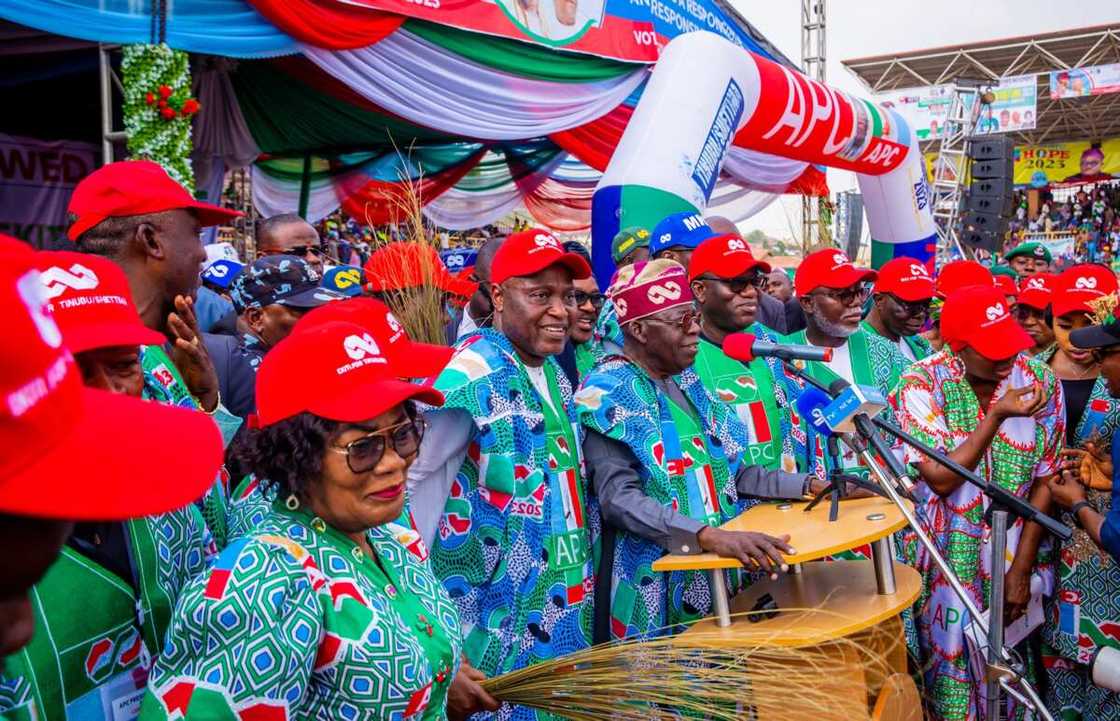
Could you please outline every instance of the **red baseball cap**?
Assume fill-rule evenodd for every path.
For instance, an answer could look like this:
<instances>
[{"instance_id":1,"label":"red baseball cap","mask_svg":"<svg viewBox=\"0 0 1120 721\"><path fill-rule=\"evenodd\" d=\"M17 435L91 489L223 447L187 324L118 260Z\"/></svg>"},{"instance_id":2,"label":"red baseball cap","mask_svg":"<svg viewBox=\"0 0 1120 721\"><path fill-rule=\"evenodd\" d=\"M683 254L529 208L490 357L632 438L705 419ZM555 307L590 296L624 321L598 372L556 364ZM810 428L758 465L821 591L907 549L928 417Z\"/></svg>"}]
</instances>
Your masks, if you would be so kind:
<instances>
[{"instance_id":1,"label":"red baseball cap","mask_svg":"<svg viewBox=\"0 0 1120 721\"><path fill-rule=\"evenodd\" d=\"M127 277L117 264L103 257L75 252L58 251L37 253L37 263L44 294L57 324L61 328L66 345L72 352L78 353L97 348L114 346L160 345L167 341L163 335L144 326L133 303Z\"/></svg>"},{"instance_id":2,"label":"red baseball cap","mask_svg":"<svg viewBox=\"0 0 1120 721\"><path fill-rule=\"evenodd\" d=\"M815 252L804 258L796 270L794 281L795 289L798 296L803 296L820 287L831 288L847 288L860 282L877 280L876 271L856 267L840 249L830 248Z\"/></svg>"},{"instance_id":3,"label":"red baseball cap","mask_svg":"<svg viewBox=\"0 0 1120 721\"><path fill-rule=\"evenodd\" d=\"M886 262L878 271L878 276L873 291L877 293L889 293L902 300L910 302L929 300L934 296L934 284L925 265L919 261L908 257L899 257Z\"/></svg>"},{"instance_id":4,"label":"red baseball cap","mask_svg":"<svg viewBox=\"0 0 1120 721\"><path fill-rule=\"evenodd\" d=\"M993 275L993 279L995 286L1001 290L1006 297L1016 298L1019 292L1014 279L1006 275L1001 274L997 275Z\"/></svg>"},{"instance_id":5,"label":"red baseball cap","mask_svg":"<svg viewBox=\"0 0 1120 721\"><path fill-rule=\"evenodd\" d=\"M957 290L968 286L977 285L989 287L995 287L995 281L990 270L978 262L966 260L948 262L939 272L935 284L935 289L937 297L944 299Z\"/></svg>"},{"instance_id":6,"label":"red baseball cap","mask_svg":"<svg viewBox=\"0 0 1120 721\"><path fill-rule=\"evenodd\" d=\"M331 321L291 334L271 349L259 367L256 382L257 413L253 425L261 428L305 412L339 422L362 422L374 417L409 399L415 399L436 406L443 404L443 395L432 387L401 381L383 350L389 345L389 338L375 336L370 329L352 322Z\"/></svg>"},{"instance_id":7,"label":"red baseball cap","mask_svg":"<svg viewBox=\"0 0 1120 721\"><path fill-rule=\"evenodd\" d=\"M1017 300L1018 304L1038 309L1043 310L1051 304L1053 297L1053 284L1058 275L1050 273L1040 273L1028 277L1021 280Z\"/></svg>"},{"instance_id":8,"label":"red baseball cap","mask_svg":"<svg viewBox=\"0 0 1120 721\"><path fill-rule=\"evenodd\" d=\"M389 362L391 368L398 377L411 378L428 378L438 375L451 359L454 350L450 347L414 342L385 304L375 299L366 297L357 297L348 300L326 304L305 314L296 325L293 332L301 332L329 322L349 322L363 327L376 339Z\"/></svg>"},{"instance_id":9,"label":"red baseball cap","mask_svg":"<svg viewBox=\"0 0 1120 721\"><path fill-rule=\"evenodd\" d=\"M769 264L754 257L747 242L735 234L723 234L705 240L698 245L692 254L689 267L689 281L694 280L704 273L711 273L720 278L728 279L735 278L757 267L767 274L771 269Z\"/></svg>"},{"instance_id":10,"label":"red baseball cap","mask_svg":"<svg viewBox=\"0 0 1120 721\"><path fill-rule=\"evenodd\" d=\"M1052 281L1052 310L1055 317L1078 311L1086 313L1093 313L1090 302L1110 294L1117 293L1119 284L1115 275L1111 270L1100 265L1087 263L1070 266Z\"/></svg>"},{"instance_id":11,"label":"red baseball cap","mask_svg":"<svg viewBox=\"0 0 1120 721\"><path fill-rule=\"evenodd\" d=\"M179 209L192 210L202 226L218 225L243 214L240 212L195 200L185 188L171 177L160 164L146 160L128 160L110 163L99 168L79 182L71 196L68 211L75 218L68 232L68 238L76 241L80 235L109 217L125 217Z\"/></svg>"},{"instance_id":12,"label":"red baseball cap","mask_svg":"<svg viewBox=\"0 0 1120 721\"><path fill-rule=\"evenodd\" d=\"M532 276L555 264L561 264L570 270L574 279L583 279L591 276L591 268L579 254L564 251L560 241L543 229L531 229L513 234L507 237L496 252L492 261L491 272L491 283L499 284L512 277Z\"/></svg>"},{"instance_id":13,"label":"red baseball cap","mask_svg":"<svg viewBox=\"0 0 1120 721\"><path fill-rule=\"evenodd\" d=\"M0 513L72 520L119 520L164 512L194 502L213 484L223 456L222 436L212 419L195 410L174 407L86 387L45 298L35 255L25 243L0 235L0 304L7 309L5 331L0 351ZM162 482L150 481L158 473Z\"/></svg>"},{"instance_id":14,"label":"red baseball cap","mask_svg":"<svg viewBox=\"0 0 1120 721\"><path fill-rule=\"evenodd\" d=\"M452 291L452 277L439 257L438 253L432 246L417 242L392 242L373 251L363 268L366 279L366 289L373 292L395 291L412 288L433 286L446 291Z\"/></svg>"},{"instance_id":15,"label":"red baseball cap","mask_svg":"<svg viewBox=\"0 0 1120 721\"><path fill-rule=\"evenodd\" d=\"M995 361L1005 360L1033 346L1034 342L1010 314L1010 307L1002 291L994 286L970 285L954 291L945 301L942 311L940 325L942 338L957 352L967 345L986 358Z\"/></svg>"}]
</instances>

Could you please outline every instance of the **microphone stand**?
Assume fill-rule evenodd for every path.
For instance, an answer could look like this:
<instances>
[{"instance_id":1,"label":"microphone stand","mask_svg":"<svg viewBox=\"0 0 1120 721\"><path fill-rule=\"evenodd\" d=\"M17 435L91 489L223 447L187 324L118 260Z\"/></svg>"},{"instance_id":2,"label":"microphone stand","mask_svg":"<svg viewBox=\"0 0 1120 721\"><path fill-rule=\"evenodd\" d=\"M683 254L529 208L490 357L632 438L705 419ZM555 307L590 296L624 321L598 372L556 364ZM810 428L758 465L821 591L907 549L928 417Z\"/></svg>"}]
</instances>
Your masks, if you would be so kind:
<instances>
[{"instance_id":1,"label":"microphone stand","mask_svg":"<svg viewBox=\"0 0 1120 721\"><path fill-rule=\"evenodd\" d=\"M1073 533L1070 529L999 486L994 486L959 464L884 420L870 418L864 413L852 418L857 435L845 434L844 439L879 483L881 488L899 509L926 551L966 610L988 640L988 658L986 683L987 699L987 721L999 721L1000 692L1005 692L1047 721L1054 720L1037 692L1026 678L1023 662L1003 646L1003 582L1005 561L1007 513L1036 522L1062 539L1069 539ZM884 430L980 489L992 502L992 550L999 553L992 564L993 580L989 601L992 622L985 621L980 610L912 509L908 507L897 488L905 488L905 469L879 434L878 429ZM783 360L784 366L796 376L833 397L834 393L825 385Z\"/></svg>"}]
</instances>

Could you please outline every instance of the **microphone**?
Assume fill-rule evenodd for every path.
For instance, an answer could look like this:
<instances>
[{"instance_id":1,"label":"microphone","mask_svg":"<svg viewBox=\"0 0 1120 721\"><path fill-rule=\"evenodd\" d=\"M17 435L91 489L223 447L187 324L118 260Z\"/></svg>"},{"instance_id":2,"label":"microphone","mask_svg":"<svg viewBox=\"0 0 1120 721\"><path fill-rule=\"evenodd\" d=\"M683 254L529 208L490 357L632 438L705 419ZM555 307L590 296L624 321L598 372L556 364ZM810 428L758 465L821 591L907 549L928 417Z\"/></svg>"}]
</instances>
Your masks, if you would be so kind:
<instances>
[{"instance_id":1,"label":"microphone","mask_svg":"<svg viewBox=\"0 0 1120 721\"><path fill-rule=\"evenodd\" d=\"M799 394L794 404L798 415L803 418L818 433L825 436L832 436L832 431L825 418L824 410L831 403L831 398L822 390L809 386Z\"/></svg>"},{"instance_id":2,"label":"microphone","mask_svg":"<svg viewBox=\"0 0 1120 721\"><path fill-rule=\"evenodd\" d=\"M832 359L833 349L808 345L788 344L779 344L761 341L752 333L735 333L727 336L722 345L722 351L729 357L747 363L761 357L772 357L787 361L797 360L827 362Z\"/></svg>"},{"instance_id":3,"label":"microphone","mask_svg":"<svg viewBox=\"0 0 1120 721\"><path fill-rule=\"evenodd\" d=\"M879 390L873 387L847 384L845 380L845 387L836 394L834 399L823 411L825 421L834 432L854 433L858 431L854 422L856 416L862 415L869 419L881 413L887 406L887 402Z\"/></svg>"}]
</instances>

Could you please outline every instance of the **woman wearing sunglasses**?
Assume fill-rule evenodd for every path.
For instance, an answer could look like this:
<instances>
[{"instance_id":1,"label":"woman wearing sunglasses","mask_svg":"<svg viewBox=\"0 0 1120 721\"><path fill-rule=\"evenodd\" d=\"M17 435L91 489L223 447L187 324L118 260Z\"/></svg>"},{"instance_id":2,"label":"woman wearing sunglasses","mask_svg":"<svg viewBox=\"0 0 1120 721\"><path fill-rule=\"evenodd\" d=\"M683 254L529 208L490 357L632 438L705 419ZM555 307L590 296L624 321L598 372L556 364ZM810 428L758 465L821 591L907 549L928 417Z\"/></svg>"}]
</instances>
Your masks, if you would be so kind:
<instances>
[{"instance_id":1,"label":"woman wearing sunglasses","mask_svg":"<svg viewBox=\"0 0 1120 721\"><path fill-rule=\"evenodd\" d=\"M290 335L267 355L257 376L258 414L244 453L254 474L276 499L251 534L232 540L211 569L190 583L182 594L162 653L153 668L142 710L142 717L194 719L268 714L280 718L438 719L497 709L498 704L476 683L482 676L461 661L461 630L457 610L419 553L406 547L396 524L404 506L406 474L419 449L424 424L413 403L443 404L442 394L430 387L400 381L388 349L394 338L363 325L335 321Z\"/></svg>"}]
</instances>

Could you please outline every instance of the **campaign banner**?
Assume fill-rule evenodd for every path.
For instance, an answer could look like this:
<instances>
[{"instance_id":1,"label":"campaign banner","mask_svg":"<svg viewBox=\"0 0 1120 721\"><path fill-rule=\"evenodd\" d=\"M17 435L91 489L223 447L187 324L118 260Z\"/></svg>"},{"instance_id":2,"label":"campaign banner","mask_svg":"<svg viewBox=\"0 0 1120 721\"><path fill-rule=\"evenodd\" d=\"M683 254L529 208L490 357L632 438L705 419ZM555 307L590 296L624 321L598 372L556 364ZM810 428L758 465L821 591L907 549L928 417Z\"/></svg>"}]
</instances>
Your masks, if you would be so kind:
<instances>
[{"instance_id":1,"label":"campaign banner","mask_svg":"<svg viewBox=\"0 0 1120 721\"><path fill-rule=\"evenodd\" d=\"M44 141L33 138L0 134L0 232L25 240L39 248L52 248L65 239L65 232L68 227L67 206L74 186L97 167L99 151L95 144L71 141Z\"/></svg>"},{"instance_id":2,"label":"campaign banner","mask_svg":"<svg viewBox=\"0 0 1120 721\"><path fill-rule=\"evenodd\" d=\"M539 43L549 46L627 61L653 62L658 59L661 47L677 35L698 30L714 32L740 46L769 57L769 53L712 0L332 0L408 16L472 31Z\"/></svg>"},{"instance_id":3,"label":"campaign banner","mask_svg":"<svg viewBox=\"0 0 1120 721\"><path fill-rule=\"evenodd\" d=\"M1120 178L1120 137L1113 137L1098 143L1083 141L1037 145L1016 146L1014 150L1014 185L1040 188L1052 184L1090 183Z\"/></svg>"},{"instance_id":4,"label":"campaign banner","mask_svg":"<svg viewBox=\"0 0 1120 721\"><path fill-rule=\"evenodd\" d=\"M1004 77L997 86L991 89L996 97L992 103L982 108L977 123L976 134L1030 130L1036 128L1037 110L1037 83L1034 75ZM880 94L876 97L881 105L899 112L915 130L920 142L943 137L947 129L947 119L954 92L952 84L896 90Z\"/></svg>"},{"instance_id":5,"label":"campaign banner","mask_svg":"<svg viewBox=\"0 0 1120 721\"><path fill-rule=\"evenodd\" d=\"M1051 71L1049 75L1051 99L1066 99L1120 92L1120 63L1084 67L1067 70Z\"/></svg>"}]
</instances>

